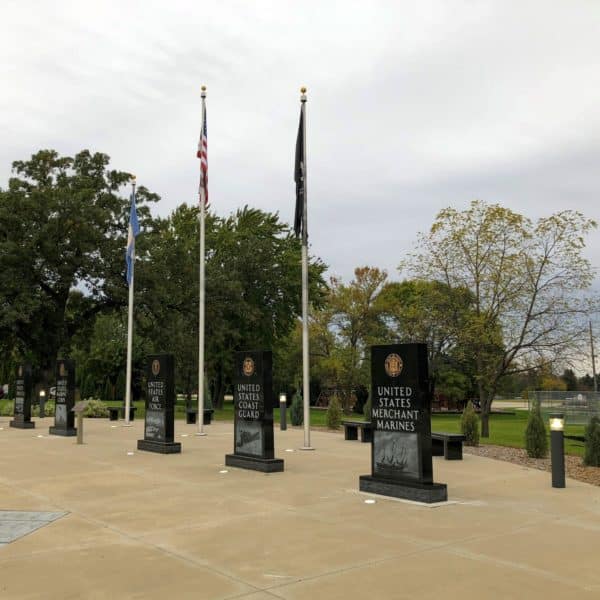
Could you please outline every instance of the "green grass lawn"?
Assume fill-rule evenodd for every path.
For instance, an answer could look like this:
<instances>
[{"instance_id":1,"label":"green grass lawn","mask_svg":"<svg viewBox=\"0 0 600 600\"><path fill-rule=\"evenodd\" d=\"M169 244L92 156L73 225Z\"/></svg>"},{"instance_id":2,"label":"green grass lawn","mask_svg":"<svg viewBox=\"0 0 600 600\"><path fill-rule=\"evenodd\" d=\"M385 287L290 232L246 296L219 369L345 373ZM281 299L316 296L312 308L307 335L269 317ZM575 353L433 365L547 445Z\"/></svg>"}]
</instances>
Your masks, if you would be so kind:
<instances>
[{"instance_id":1,"label":"green grass lawn","mask_svg":"<svg viewBox=\"0 0 600 600\"><path fill-rule=\"evenodd\" d=\"M490 439L480 439L479 443L524 448L524 436L527 423L528 412L524 410L516 410L514 415L508 414L494 414L490 416ZM432 415L432 430L437 431L460 432L460 415L437 415ZM565 453L576 455L583 455L584 443L572 440L565 439ZM565 425L565 435L572 435L583 436L584 425Z\"/></svg>"},{"instance_id":2,"label":"green grass lawn","mask_svg":"<svg viewBox=\"0 0 600 600\"><path fill-rule=\"evenodd\" d=\"M512 414L494 414L490 416L490 439L481 439L481 443L524 448L524 436L527 420L527 410L517 410ZM432 431L460 432L460 414L435 414L432 418ZM226 402L223 409L215 410L214 419L221 421L234 421L233 402ZM565 453L582 456L584 447L583 442L565 439ZM311 409L311 425L318 426L325 426L326 411L322 410ZM584 425L567 425L564 434L582 436L584 431ZM6 415L12 413L12 401L0 399L0 414ZM137 407L136 419L143 419L145 412L144 402L138 401L133 404ZM177 419L185 419L185 406L177 403L175 415ZM279 423L279 410L277 407L274 411L274 422ZM361 415L350 415L350 419L362 419ZM109 402L108 405L121 406L121 402ZM288 410L288 425L290 423Z\"/></svg>"},{"instance_id":3,"label":"green grass lawn","mask_svg":"<svg viewBox=\"0 0 600 600\"><path fill-rule=\"evenodd\" d=\"M527 422L527 410L515 410L513 414L494 414L490 416L490 438L481 440L481 444L490 444L524 448L524 434ZM432 418L432 431L460 432L460 414L435 414ZM232 402L226 402L222 410L216 410L213 417L217 420L232 421L234 417ZM565 453L579 455L583 454L583 442L565 439ZM311 425L318 426L326 426L326 411L311 408ZM583 425L566 426L564 434L582 436L584 429ZM185 418L185 410L183 406L177 406L176 418ZM279 423L280 416L278 407L274 411L274 423ZM346 418L353 419L363 419L360 415L354 414ZM288 409L288 426L290 424ZM141 415L139 409L137 415Z\"/></svg>"}]
</instances>

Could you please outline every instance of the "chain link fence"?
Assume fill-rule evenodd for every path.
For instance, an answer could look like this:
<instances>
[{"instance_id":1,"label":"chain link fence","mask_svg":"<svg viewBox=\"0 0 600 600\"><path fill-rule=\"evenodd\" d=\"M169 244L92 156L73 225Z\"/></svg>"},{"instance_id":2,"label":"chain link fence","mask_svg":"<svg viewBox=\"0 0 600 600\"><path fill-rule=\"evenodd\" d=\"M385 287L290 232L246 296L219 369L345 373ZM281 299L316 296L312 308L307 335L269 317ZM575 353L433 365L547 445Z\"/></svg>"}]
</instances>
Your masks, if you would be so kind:
<instances>
[{"instance_id":1,"label":"chain link fence","mask_svg":"<svg viewBox=\"0 0 600 600\"><path fill-rule=\"evenodd\" d=\"M576 392L554 391L533 391L528 393L528 408L531 410L535 401L539 401L543 417L547 419L549 414L553 412L562 412L565 416L565 420L567 424L587 424L592 416L600 416L600 392Z\"/></svg>"}]
</instances>

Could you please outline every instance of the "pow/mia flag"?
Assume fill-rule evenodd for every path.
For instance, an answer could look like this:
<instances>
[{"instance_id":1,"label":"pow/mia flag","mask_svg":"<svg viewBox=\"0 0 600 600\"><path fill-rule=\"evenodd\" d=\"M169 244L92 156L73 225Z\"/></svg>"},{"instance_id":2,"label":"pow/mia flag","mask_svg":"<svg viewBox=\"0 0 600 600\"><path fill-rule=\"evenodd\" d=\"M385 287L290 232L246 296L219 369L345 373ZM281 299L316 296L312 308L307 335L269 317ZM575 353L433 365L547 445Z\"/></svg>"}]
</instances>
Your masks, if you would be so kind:
<instances>
[{"instance_id":1,"label":"pow/mia flag","mask_svg":"<svg viewBox=\"0 0 600 600\"><path fill-rule=\"evenodd\" d=\"M304 130L304 103L302 103L300 115L299 127L296 142L294 178L296 185L296 200L294 226L295 235L299 238L301 234L304 242L307 238L307 233L305 229L304 201L305 187L305 153Z\"/></svg>"}]
</instances>

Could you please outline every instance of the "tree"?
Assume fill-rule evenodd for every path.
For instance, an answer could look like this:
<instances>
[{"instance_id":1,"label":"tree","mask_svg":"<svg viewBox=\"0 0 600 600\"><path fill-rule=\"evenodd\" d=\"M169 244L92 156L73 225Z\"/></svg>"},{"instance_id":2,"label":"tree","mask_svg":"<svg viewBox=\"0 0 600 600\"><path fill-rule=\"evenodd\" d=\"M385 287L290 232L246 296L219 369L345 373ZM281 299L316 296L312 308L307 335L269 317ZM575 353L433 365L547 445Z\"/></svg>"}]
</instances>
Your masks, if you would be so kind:
<instances>
[{"instance_id":1,"label":"tree","mask_svg":"<svg viewBox=\"0 0 600 600\"><path fill-rule=\"evenodd\" d=\"M592 391L594 388L594 379L592 375L587 373L578 379L578 383L577 390L582 391Z\"/></svg>"},{"instance_id":2,"label":"tree","mask_svg":"<svg viewBox=\"0 0 600 600\"><path fill-rule=\"evenodd\" d=\"M567 391L567 385L563 378L557 376L545 369L541 374L540 372L539 382L537 387L541 390L552 391Z\"/></svg>"},{"instance_id":3,"label":"tree","mask_svg":"<svg viewBox=\"0 0 600 600\"><path fill-rule=\"evenodd\" d=\"M95 322L86 363L86 370L94 375L96 381L109 381L114 385L119 374L126 362L127 342L127 325L123 316L118 313L98 315ZM104 400L112 399L112 392L111 397Z\"/></svg>"},{"instance_id":4,"label":"tree","mask_svg":"<svg viewBox=\"0 0 600 600\"><path fill-rule=\"evenodd\" d=\"M465 346L471 349L482 410L482 437L489 437L489 416L493 398L502 379L512 373L531 369L560 360L564 363L578 354L581 341L585 339L585 325L581 318L590 310L590 300L581 294L591 286L593 274L589 261L583 258L584 238L596 224L579 213L567 210L533 222L521 215L501 206L474 201L467 210L460 211L450 208L440 211L428 234L420 236L419 250L400 265L421 278L442 282L453 289L468 289L473 296L473 313L464 332Z\"/></svg>"},{"instance_id":5,"label":"tree","mask_svg":"<svg viewBox=\"0 0 600 600\"><path fill-rule=\"evenodd\" d=\"M209 212L206 222L206 330L205 335L207 376L214 384L213 400L216 406L221 406L226 385L231 379L233 352L239 349L276 347L281 340L286 340L296 323L300 309L301 288L300 245L286 225L280 221L278 215L245 207L224 219ZM178 207L168 218L159 220L153 236L148 263L143 263L135 274L139 287L139 329L147 339L161 340L163 350L175 353L178 367L178 387L189 395L197 389L198 317L198 208L184 205ZM311 297L317 306L323 289L322 273L326 267L317 259L312 259L309 268Z\"/></svg>"},{"instance_id":6,"label":"tree","mask_svg":"<svg viewBox=\"0 0 600 600\"><path fill-rule=\"evenodd\" d=\"M77 343L73 342L73 354L80 365L98 382L107 382L110 387L109 397L102 398L108 400L122 400L125 392L125 384L124 371L126 367L127 339L127 325L125 311L99 314L94 321L91 337L87 340L84 346L79 338ZM149 343L136 329L133 336L132 359L132 388L139 390L144 367L144 358L151 350ZM107 394L106 383L102 383L103 396Z\"/></svg>"},{"instance_id":7,"label":"tree","mask_svg":"<svg viewBox=\"0 0 600 600\"><path fill-rule=\"evenodd\" d=\"M82 399L91 397L95 397L96 392L96 388L93 376L90 374L86 374L82 379L82 384L80 390L80 394Z\"/></svg>"},{"instance_id":8,"label":"tree","mask_svg":"<svg viewBox=\"0 0 600 600\"><path fill-rule=\"evenodd\" d=\"M439 356L446 354L460 343L460 334L470 314L473 298L467 288L454 288L442 282L415 279L386 283L377 301L385 315L390 334L393 338L409 342L419 342L428 344L429 359L433 364Z\"/></svg>"},{"instance_id":9,"label":"tree","mask_svg":"<svg viewBox=\"0 0 600 600\"><path fill-rule=\"evenodd\" d=\"M33 363L42 368L49 380L59 352L69 353L69 339L82 327L87 327L94 316L107 307L118 307L126 303L123 253L128 223L129 201L118 195L119 189L131 179L130 173L108 169L109 156L99 153L93 154L85 150L72 157L60 157L55 150L40 150L27 161L15 161L8 188L0 190L0 339L10 339L13 348L21 355L28 353ZM138 191L138 210L142 227L148 227L151 221L146 202L158 200L157 196L140 187Z\"/></svg>"},{"instance_id":10,"label":"tree","mask_svg":"<svg viewBox=\"0 0 600 600\"><path fill-rule=\"evenodd\" d=\"M113 387L111 384L110 380L107 378L104 385L102 394L101 399L106 402L114 400Z\"/></svg>"},{"instance_id":11,"label":"tree","mask_svg":"<svg viewBox=\"0 0 600 600\"><path fill-rule=\"evenodd\" d=\"M415 279L399 282L386 283L376 301L381 308L388 331L387 338L401 342L426 343L428 350L429 365L436 391L454 401L458 402L470 395L473 384L474 371L472 358L463 335L473 313L473 296L467 288L453 288L442 282Z\"/></svg>"},{"instance_id":12,"label":"tree","mask_svg":"<svg viewBox=\"0 0 600 600\"><path fill-rule=\"evenodd\" d=\"M351 395L356 387L369 382L368 363L365 355L368 345L381 340L385 334L382 319L383 309L376 301L387 279L387 272L373 267L356 267L354 274L354 279L345 285L340 278L332 278L329 291L327 316L331 322L324 324L327 331L322 331L321 338L328 344L327 338L334 342L328 357L334 380L334 385L340 388L338 392L345 411L348 412L351 400Z\"/></svg>"},{"instance_id":13,"label":"tree","mask_svg":"<svg viewBox=\"0 0 600 600\"><path fill-rule=\"evenodd\" d=\"M118 401L123 402L125 398L126 386L126 375L124 370L120 370L117 376L114 388L114 400Z\"/></svg>"},{"instance_id":14,"label":"tree","mask_svg":"<svg viewBox=\"0 0 600 600\"><path fill-rule=\"evenodd\" d=\"M578 384L577 377L572 369L566 368L568 369L564 369L561 379L563 380L565 385L565 389L569 391L576 391L578 388Z\"/></svg>"}]
</instances>

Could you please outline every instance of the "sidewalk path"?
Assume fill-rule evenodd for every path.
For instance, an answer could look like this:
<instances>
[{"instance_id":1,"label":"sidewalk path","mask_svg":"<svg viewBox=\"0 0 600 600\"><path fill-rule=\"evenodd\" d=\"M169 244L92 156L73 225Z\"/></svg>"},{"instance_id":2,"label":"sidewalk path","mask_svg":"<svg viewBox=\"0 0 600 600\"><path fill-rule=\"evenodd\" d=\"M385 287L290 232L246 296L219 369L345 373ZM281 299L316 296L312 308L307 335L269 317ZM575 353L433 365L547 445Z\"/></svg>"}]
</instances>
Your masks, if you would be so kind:
<instances>
[{"instance_id":1,"label":"sidewalk path","mask_svg":"<svg viewBox=\"0 0 600 600\"><path fill-rule=\"evenodd\" d=\"M47 435L50 419L38 420L36 430L8 429L8 418L0 418L0 509L68 514L0 548L0 599L213 599L238 598L247 600L300 599L529 599L600 598L600 488L569 480L565 490L552 490L548 473L467 454L462 462L434 458L435 479L448 484L450 503L434 508L383 498L370 505L358 491L358 476L369 471L369 446L327 432L313 431L314 452L301 452L302 429L275 430L277 456L285 459L285 472L268 475L224 467L224 454L232 450L232 423L212 423L206 437L194 437L195 427L176 421L176 436L183 446L183 454L166 456L136 451L136 440L143 436L141 421L128 429L105 420L85 420L85 445L77 446L74 439Z\"/></svg>"}]
</instances>

